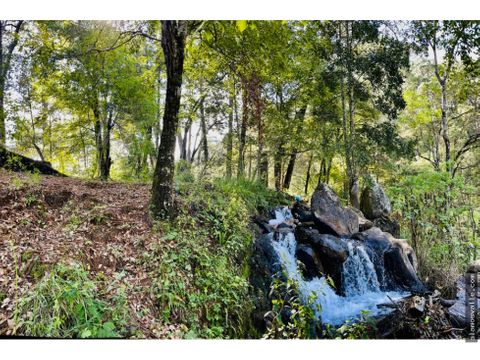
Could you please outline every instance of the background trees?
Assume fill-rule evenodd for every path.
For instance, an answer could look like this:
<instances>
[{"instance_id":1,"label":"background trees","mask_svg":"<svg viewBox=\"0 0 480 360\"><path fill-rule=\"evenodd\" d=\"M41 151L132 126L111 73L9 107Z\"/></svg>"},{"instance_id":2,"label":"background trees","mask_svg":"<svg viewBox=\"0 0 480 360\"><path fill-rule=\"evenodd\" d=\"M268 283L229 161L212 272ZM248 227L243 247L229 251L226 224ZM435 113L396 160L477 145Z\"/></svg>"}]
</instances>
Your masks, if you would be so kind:
<instances>
[{"instance_id":1,"label":"background trees","mask_svg":"<svg viewBox=\"0 0 480 360\"><path fill-rule=\"evenodd\" d=\"M7 89L9 72L11 67L13 54L19 42L20 32L24 21L20 20L16 21L1 20L0 23L0 145L4 144L6 139L5 112L5 92Z\"/></svg>"},{"instance_id":2,"label":"background trees","mask_svg":"<svg viewBox=\"0 0 480 360\"><path fill-rule=\"evenodd\" d=\"M399 199L397 210L398 219L406 218L404 236L417 240L423 224L430 223L435 230L422 233L421 238L438 239L444 244L454 237L463 239L459 248L467 246L469 239L477 235L478 195L465 196L467 189L479 187L479 92L478 73L479 25L473 21L418 21L397 23L381 21L217 21L161 23L157 21L127 22L69 21L1 21L2 54L0 94L2 98L1 132L9 122L11 149L47 162L67 174L108 179L153 181L152 209L156 215L171 211L175 191L174 160L182 160L180 168L200 177L220 177L258 181L277 190L308 196L319 182L328 182L351 206L358 206L358 191L372 177L387 185L387 189ZM429 191L443 192L447 188L445 199L428 208ZM424 186L427 178L439 187L435 190ZM398 188L398 179L409 179L405 186ZM430 211L439 217L423 217Z\"/></svg>"}]
</instances>

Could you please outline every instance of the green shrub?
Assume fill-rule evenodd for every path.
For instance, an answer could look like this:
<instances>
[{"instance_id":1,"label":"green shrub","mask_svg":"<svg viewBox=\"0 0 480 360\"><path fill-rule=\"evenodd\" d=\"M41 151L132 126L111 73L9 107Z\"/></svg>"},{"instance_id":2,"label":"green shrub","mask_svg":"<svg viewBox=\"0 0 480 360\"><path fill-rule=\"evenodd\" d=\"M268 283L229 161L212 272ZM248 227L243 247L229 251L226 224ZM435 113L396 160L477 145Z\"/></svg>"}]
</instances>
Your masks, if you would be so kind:
<instances>
[{"instance_id":1,"label":"green shrub","mask_svg":"<svg viewBox=\"0 0 480 360\"><path fill-rule=\"evenodd\" d=\"M144 255L144 261L153 279L152 295L157 299L160 312L164 323L179 323L183 325L182 336L186 338L245 338L251 331L251 315L253 306L248 279L249 273L248 261L253 241L253 232L250 227L250 216L256 213L259 208L271 208L281 202L281 197L256 182L218 180L211 182L202 181L190 182L189 167L183 163L182 173L177 175L177 191L182 195L175 219L156 223L153 228L162 234L161 242L152 245Z\"/></svg>"},{"instance_id":2,"label":"green shrub","mask_svg":"<svg viewBox=\"0 0 480 360\"><path fill-rule=\"evenodd\" d=\"M391 197L395 215L401 223L402 237L409 239L417 255L420 273L432 286L444 290L444 295L454 295L454 282L463 271L471 260L472 249L480 245L476 232L477 224L480 219L479 208L475 207L476 189L467 183L460 175L452 179L449 173L437 171L423 171L416 174L409 174L398 177L396 184L389 187Z\"/></svg>"},{"instance_id":3,"label":"green shrub","mask_svg":"<svg viewBox=\"0 0 480 360\"><path fill-rule=\"evenodd\" d=\"M121 290L116 295L113 306L107 302L99 299L99 293L95 283L88 278L88 273L77 265L68 266L59 264L20 299L14 313L14 317L16 325L16 332L27 336L57 338L100 338L121 337L124 332L124 328L126 321L126 306L125 299Z\"/></svg>"},{"instance_id":4,"label":"green shrub","mask_svg":"<svg viewBox=\"0 0 480 360\"><path fill-rule=\"evenodd\" d=\"M332 327L328 325L325 328L323 332L323 337L331 339L368 339L375 338L377 330L376 323L375 319L369 316L369 311L363 310L359 318L355 320L348 320L338 328Z\"/></svg>"},{"instance_id":5,"label":"green shrub","mask_svg":"<svg viewBox=\"0 0 480 360\"><path fill-rule=\"evenodd\" d=\"M299 297L297 284L289 279L286 283L282 280L276 278L271 285L272 310L264 315L267 320L267 331L264 336L265 339L308 339L316 337L319 323L316 317L316 312L320 312L321 308L315 307L313 302L314 294L305 305Z\"/></svg>"}]
</instances>

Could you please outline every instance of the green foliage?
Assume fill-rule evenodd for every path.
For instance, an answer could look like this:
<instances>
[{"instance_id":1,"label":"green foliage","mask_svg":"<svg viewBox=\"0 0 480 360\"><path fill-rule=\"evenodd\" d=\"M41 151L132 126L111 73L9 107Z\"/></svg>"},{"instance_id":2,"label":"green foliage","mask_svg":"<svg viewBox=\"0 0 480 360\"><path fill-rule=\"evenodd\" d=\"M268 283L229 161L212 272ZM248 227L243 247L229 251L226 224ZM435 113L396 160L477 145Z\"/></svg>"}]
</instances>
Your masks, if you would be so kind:
<instances>
[{"instance_id":1,"label":"green foliage","mask_svg":"<svg viewBox=\"0 0 480 360\"><path fill-rule=\"evenodd\" d=\"M117 290L117 294L110 303L101 299L95 282L89 279L87 272L77 265L68 266L59 264L38 283L19 299L14 314L16 326L16 331L28 336L59 338L102 338L121 337L125 332L124 327L126 323L127 311L126 302L121 288Z\"/></svg>"},{"instance_id":2,"label":"green foliage","mask_svg":"<svg viewBox=\"0 0 480 360\"><path fill-rule=\"evenodd\" d=\"M182 169L177 178L177 187L182 196L176 218L170 222L157 222L154 228L163 235L160 242L154 244L144 255L144 261L153 280L152 295L157 299L162 321L167 324L174 323L183 323L182 336L186 338L238 338L247 337L251 328L252 298L248 281L249 272L248 261L254 233L249 229L249 216L256 211L255 207L271 206L277 195L255 183L244 181L239 182L219 180L212 182L202 181L190 182Z\"/></svg>"},{"instance_id":3,"label":"green foliage","mask_svg":"<svg viewBox=\"0 0 480 360\"><path fill-rule=\"evenodd\" d=\"M13 178L12 176L11 182L9 186L10 189L14 190L18 190L22 188L25 184L25 182L21 177L15 176Z\"/></svg>"},{"instance_id":4,"label":"green foliage","mask_svg":"<svg viewBox=\"0 0 480 360\"><path fill-rule=\"evenodd\" d=\"M24 202L26 207L30 207L36 203L37 202L37 198L35 193L30 193L25 196L25 200Z\"/></svg>"},{"instance_id":5,"label":"green foliage","mask_svg":"<svg viewBox=\"0 0 480 360\"><path fill-rule=\"evenodd\" d=\"M361 313L359 318L355 320L348 320L343 324L337 328L327 325L323 332L324 338L335 339L370 339L375 338L376 332L377 331L375 319L369 316L369 311L363 310Z\"/></svg>"},{"instance_id":6,"label":"green foliage","mask_svg":"<svg viewBox=\"0 0 480 360\"><path fill-rule=\"evenodd\" d=\"M448 291L452 291L453 283L464 270L471 260L472 250L480 245L479 240L475 231L480 215L476 202L476 187L469 185L460 175L454 178L448 173L444 172L424 170L416 174L410 175L404 174L396 179L396 184L389 187L393 205L401 222L404 237L411 239L412 245L417 255L421 274L439 288Z\"/></svg>"},{"instance_id":7,"label":"green foliage","mask_svg":"<svg viewBox=\"0 0 480 360\"><path fill-rule=\"evenodd\" d=\"M284 281L280 279L275 279L272 282L270 296L272 299L272 310L264 314L268 324L267 331L264 336L265 339L308 339L316 337L319 322L315 314L321 310L313 305L313 296L305 305L299 297L297 284L290 280Z\"/></svg>"},{"instance_id":8,"label":"green foliage","mask_svg":"<svg viewBox=\"0 0 480 360\"><path fill-rule=\"evenodd\" d=\"M265 211L273 208L279 205L286 205L291 202L286 198L284 194L270 190L260 183L255 181L251 181L246 179L226 180L215 180L215 184L221 188L224 193L233 195L239 197L244 203L250 213L254 213L256 211Z\"/></svg>"}]
</instances>

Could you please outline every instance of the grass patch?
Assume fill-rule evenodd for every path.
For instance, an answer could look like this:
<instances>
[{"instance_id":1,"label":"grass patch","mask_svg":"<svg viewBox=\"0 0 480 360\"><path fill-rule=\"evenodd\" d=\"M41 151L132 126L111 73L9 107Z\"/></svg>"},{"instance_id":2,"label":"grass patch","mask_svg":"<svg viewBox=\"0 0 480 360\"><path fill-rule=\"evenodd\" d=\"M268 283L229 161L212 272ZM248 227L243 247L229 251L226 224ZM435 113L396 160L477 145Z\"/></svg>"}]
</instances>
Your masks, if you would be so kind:
<instances>
[{"instance_id":1,"label":"grass patch","mask_svg":"<svg viewBox=\"0 0 480 360\"><path fill-rule=\"evenodd\" d=\"M104 338L121 337L125 332L124 328L127 314L125 297L120 289L111 303L100 299L100 295L95 282L89 279L86 271L78 265L72 265L68 266L59 264L20 299L14 313L14 318L16 325L16 332L27 336L57 338Z\"/></svg>"}]
</instances>

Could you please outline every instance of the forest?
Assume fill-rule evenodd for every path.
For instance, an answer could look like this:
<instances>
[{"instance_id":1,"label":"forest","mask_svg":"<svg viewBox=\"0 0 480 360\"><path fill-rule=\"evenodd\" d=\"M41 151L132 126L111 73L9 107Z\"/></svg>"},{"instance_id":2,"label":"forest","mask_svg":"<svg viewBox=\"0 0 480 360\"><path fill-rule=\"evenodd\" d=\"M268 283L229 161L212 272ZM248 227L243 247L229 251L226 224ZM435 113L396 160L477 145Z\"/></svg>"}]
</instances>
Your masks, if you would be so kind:
<instances>
[{"instance_id":1,"label":"forest","mask_svg":"<svg viewBox=\"0 0 480 360\"><path fill-rule=\"evenodd\" d=\"M0 20L0 337L65 338L248 339L465 339L478 339L480 328L479 253L480 231L480 21L455 20L403 21L346 20L342 21L256 20L66 21ZM469 295L473 285L478 287L473 299Z\"/></svg>"}]
</instances>

